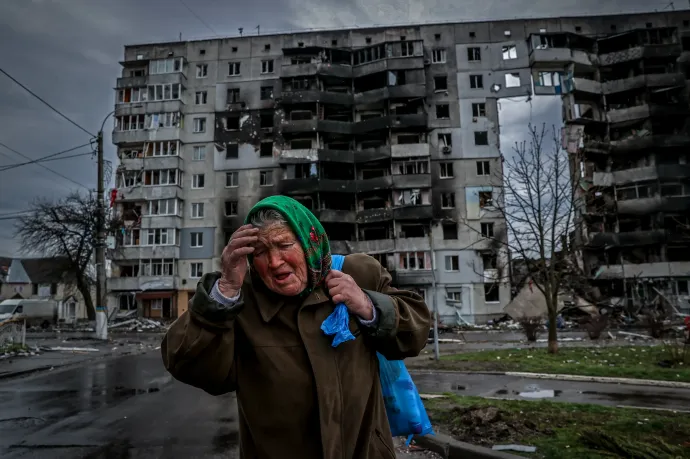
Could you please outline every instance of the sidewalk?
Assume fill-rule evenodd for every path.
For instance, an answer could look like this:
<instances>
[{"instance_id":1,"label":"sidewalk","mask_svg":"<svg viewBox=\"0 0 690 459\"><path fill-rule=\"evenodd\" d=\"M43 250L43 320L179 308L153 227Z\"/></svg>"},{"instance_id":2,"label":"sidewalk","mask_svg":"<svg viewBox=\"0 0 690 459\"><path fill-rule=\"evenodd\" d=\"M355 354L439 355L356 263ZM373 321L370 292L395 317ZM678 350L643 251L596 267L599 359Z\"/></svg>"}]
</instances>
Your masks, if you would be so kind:
<instances>
[{"instance_id":1,"label":"sidewalk","mask_svg":"<svg viewBox=\"0 0 690 459\"><path fill-rule=\"evenodd\" d=\"M62 367L83 363L94 360L141 353L153 350L160 346L160 337L143 337L139 339L111 337L111 340L105 342L98 340L86 338L53 338L27 339L27 344L37 355L7 357L0 359L0 379L23 376L42 371L50 371ZM61 350L47 350L51 348L58 348ZM33 350L38 347L38 351Z\"/></svg>"}]
</instances>

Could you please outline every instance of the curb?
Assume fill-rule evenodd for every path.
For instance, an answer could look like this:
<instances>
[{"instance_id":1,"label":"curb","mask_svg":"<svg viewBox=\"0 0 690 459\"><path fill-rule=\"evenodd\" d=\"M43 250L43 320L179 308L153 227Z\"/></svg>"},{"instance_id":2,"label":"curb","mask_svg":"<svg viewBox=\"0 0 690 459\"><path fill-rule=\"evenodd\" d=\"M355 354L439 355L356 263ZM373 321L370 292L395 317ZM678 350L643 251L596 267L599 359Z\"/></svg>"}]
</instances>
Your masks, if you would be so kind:
<instances>
[{"instance_id":1,"label":"curb","mask_svg":"<svg viewBox=\"0 0 690 459\"><path fill-rule=\"evenodd\" d=\"M539 379L544 379L568 381L588 382L645 386L669 388L690 389L690 383L686 382L642 379L592 376L557 374L551 374L520 372L501 372L479 371L427 370L419 368L410 367L408 371L411 375L416 374L456 374L460 375L465 374L481 375L500 376L508 376Z\"/></svg>"},{"instance_id":2,"label":"curb","mask_svg":"<svg viewBox=\"0 0 690 459\"><path fill-rule=\"evenodd\" d=\"M520 456L506 453L458 441L446 435L437 432L435 435L429 435L418 437L414 437L416 444L433 452L445 459L524 459Z\"/></svg>"},{"instance_id":3,"label":"curb","mask_svg":"<svg viewBox=\"0 0 690 459\"><path fill-rule=\"evenodd\" d=\"M35 373L43 371L62 367L63 366L54 367L56 366L42 366L44 367L39 367L31 369L12 372L8 372L0 373L0 380L8 379L16 377L25 376Z\"/></svg>"}]
</instances>

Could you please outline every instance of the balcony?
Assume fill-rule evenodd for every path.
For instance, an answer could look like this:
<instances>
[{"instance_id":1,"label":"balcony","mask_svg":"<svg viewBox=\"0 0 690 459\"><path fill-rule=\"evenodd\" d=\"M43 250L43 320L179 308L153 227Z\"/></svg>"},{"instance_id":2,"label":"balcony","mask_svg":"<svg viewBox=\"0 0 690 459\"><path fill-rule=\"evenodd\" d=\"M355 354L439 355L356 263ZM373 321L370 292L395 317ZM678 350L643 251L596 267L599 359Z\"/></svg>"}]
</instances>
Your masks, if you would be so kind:
<instances>
[{"instance_id":1,"label":"balcony","mask_svg":"<svg viewBox=\"0 0 690 459\"><path fill-rule=\"evenodd\" d=\"M407 220L428 219L432 218L432 205L408 205L410 206L394 207L393 210L393 216L396 220L401 219Z\"/></svg>"},{"instance_id":2,"label":"balcony","mask_svg":"<svg viewBox=\"0 0 690 459\"><path fill-rule=\"evenodd\" d=\"M138 144L150 141L162 141L179 140L183 132L183 130L179 128L161 128L156 130L151 130L145 129L126 131L113 131L112 136L112 143L117 145Z\"/></svg>"},{"instance_id":3,"label":"balcony","mask_svg":"<svg viewBox=\"0 0 690 459\"><path fill-rule=\"evenodd\" d=\"M432 184L430 174L413 174L397 175L393 175L392 187L398 189L421 188L430 188Z\"/></svg>"},{"instance_id":4,"label":"balcony","mask_svg":"<svg viewBox=\"0 0 690 459\"><path fill-rule=\"evenodd\" d=\"M286 179L280 180L278 184L281 194L310 194L319 191L320 187L319 180L318 178L301 178L297 179Z\"/></svg>"},{"instance_id":5,"label":"balcony","mask_svg":"<svg viewBox=\"0 0 690 459\"><path fill-rule=\"evenodd\" d=\"M180 156L174 155L176 156L150 156L142 158L124 158L120 160L122 168L126 170L133 170L137 171L142 170L177 169L183 169L183 161Z\"/></svg>"},{"instance_id":6,"label":"balcony","mask_svg":"<svg viewBox=\"0 0 690 459\"><path fill-rule=\"evenodd\" d=\"M322 222L331 223L356 223L356 212L347 210L322 209L314 211L314 213L318 219Z\"/></svg>"},{"instance_id":7,"label":"balcony","mask_svg":"<svg viewBox=\"0 0 690 459\"><path fill-rule=\"evenodd\" d=\"M153 101L145 102L145 110L147 114L170 113L181 113L184 111L185 105L182 100L169 100L165 101ZM118 109L118 115L124 115L124 113L121 113ZM181 95L184 96L184 91Z\"/></svg>"},{"instance_id":8,"label":"balcony","mask_svg":"<svg viewBox=\"0 0 690 459\"><path fill-rule=\"evenodd\" d=\"M112 260L133 260L159 258L172 258L179 259L179 254L180 250L178 246L171 245L167 246L163 245L158 245L156 246L120 246L113 250L111 256Z\"/></svg>"},{"instance_id":9,"label":"balcony","mask_svg":"<svg viewBox=\"0 0 690 459\"><path fill-rule=\"evenodd\" d=\"M145 216L142 218L141 227L143 229L174 228L179 229L183 227L182 221L182 217L178 216L171 215L165 216Z\"/></svg>"},{"instance_id":10,"label":"balcony","mask_svg":"<svg viewBox=\"0 0 690 459\"><path fill-rule=\"evenodd\" d=\"M621 154L629 152L650 149L672 148L683 147L690 147L690 136L680 134L674 135L655 135L644 137L633 136L619 141L611 141L610 144L612 153L617 153Z\"/></svg>"},{"instance_id":11,"label":"balcony","mask_svg":"<svg viewBox=\"0 0 690 459\"><path fill-rule=\"evenodd\" d=\"M606 116L610 123L620 123L653 117L660 117L687 116L690 110L687 106L677 105L668 105L644 104L627 108L608 111Z\"/></svg>"},{"instance_id":12,"label":"balcony","mask_svg":"<svg viewBox=\"0 0 690 459\"><path fill-rule=\"evenodd\" d=\"M106 289L109 291L136 291L159 290L174 290L178 288L178 276L140 276L138 277L113 277L107 278Z\"/></svg>"},{"instance_id":13,"label":"balcony","mask_svg":"<svg viewBox=\"0 0 690 459\"><path fill-rule=\"evenodd\" d=\"M427 127L427 114L423 113L414 114L396 115L394 114L370 119L363 121L356 122L354 126L354 134L364 133L379 130L393 128L418 127Z\"/></svg>"},{"instance_id":14,"label":"balcony","mask_svg":"<svg viewBox=\"0 0 690 459\"><path fill-rule=\"evenodd\" d=\"M324 120L320 120L317 124L318 131L323 132L341 134L351 134L353 129L353 123L348 121Z\"/></svg>"},{"instance_id":15,"label":"balcony","mask_svg":"<svg viewBox=\"0 0 690 459\"><path fill-rule=\"evenodd\" d=\"M685 261L683 262L667 262L645 263L635 264L627 263L623 265L619 264L613 264L606 266L602 266L595 278L604 280L609 279L616 279L629 278L636 279L636 283L641 278L663 278L686 277L690 277L690 262Z\"/></svg>"},{"instance_id":16,"label":"balcony","mask_svg":"<svg viewBox=\"0 0 690 459\"><path fill-rule=\"evenodd\" d=\"M595 55L579 50L572 50L568 48L549 48L545 49L533 49L530 53L529 59L530 67L537 69L548 69L561 68L571 63L589 67L596 64L597 60Z\"/></svg>"},{"instance_id":17,"label":"balcony","mask_svg":"<svg viewBox=\"0 0 690 459\"><path fill-rule=\"evenodd\" d=\"M361 253L376 254L392 252L394 251L394 239L384 239L382 240L360 241L331 241L331 248L334 253L346 254L357 253Z\"/></svg>"},{"instance_id":18,"label":"balcony","mask_svg":"<svg viewBox=\"0 0 690 459\"><path fill-rule=\"evenodd\" d=\"M571 85L570 92L578 92L588 94L601 95L602 91L602 83L593 80L582 78L574 78L565 81L566 87L569 83Z\"/></svg>"},{"instance_id":19,"label":"balcony","mask_svg":"<svg viewBox=\"0 0 690 459\"><path fill-rule=\"evenodd\" d=\"M639 46L623 50L600 55L599 60L600 65L606 66L635 60L646 59L653 59L678 57L682 52L682 48L680 44L661 44L659 45L651 45Z\"/></svg>"},{"instance_id":20,"label":"balcony","mask_svg":"<svg viewBox=\"0 0 690 459\"><path fill-rule=\"evenodd\" d=\"M399 144L391 146L391 156L394 158L423 157L430 156L430 150L431 146L427 143L421 143L417 144Z\"/></svg>"},{"instance_id":21,"label":"balcony","mask_svg":"<svg viewBox=\"0 0 690 459\"><path fill-rule=\"evenodd\" d=\"M358 192L368 192L391 188L392 184L392 176L381 176L383 177L378 177L366 179L356 180L356 187Z\"/></svg>"},{"instance_id":22,"label":"balcony","mask_svg":"<svg viewBox=\"0 0 690 459\"><path fill-rule=\"evenodd\" d=\"M341 180L333 179L321 178L318 180L319 186L319 191L324 192L333 192L352 193L356 193L356 181L352 180Z\"/></svg>"},{"instance_id":23,"label":"balcony","mask_svg":"<svg viewBox=\"0 0 690 459\"><path fill-rule=\"evenodd\" d=\"M386 159L391 157L391 146L381 146L381 147L362 149L354 152L354 159L355 163L361 163L381 160Z\"/></svg>"},{"instance_id":24,"label":"balcony","mask_svg":"<svg viewBox=\"0 0 690 459\"><path fill-rule=\"evenodd\" d=\"M300 132L315 132L317 129L318 119L310 119L308 120L286 120L282 121L281 125L281 129L283 133Z\"/></svg>"},{"instance_id":25,"label":"balcony","mask_svg":"<svg viewBox=\"0 0 690 459\"><path fill-rule=\"evenodd\" d=\"M409 285L429 285L433 283L433 274L431 270L395 270L395 278L398 286Z\"/></svg>"},{"instance_id":26,"label":"balcony","mask_svg":"<svg viewBox=\"0 0 690 459\"><path fill-rule=\"evenodd\" d=\"M353 72L351 66L341 64L319 63L308 63L310 64L287 65L283 66L281 70L281 78L292 78L296 77L318 75L339 77L342 78L352 78Z\"/></svg>"},{"instance_id":27,"label":"balcony","mask_svg":"<svg viewBox=\"0 0 690 459\"><path fill-rule=\"evenodd\" d=\"M118 197L117 201L137 201L162 199L183 198L183 192L182 188L176 185L165 185L163 186L156 185L152 186L138 186L130 188L124 188L118 189Z\"/></svg>"},{"instance_id":28,"label":"balcony","mask_svg":"<svg viewBox=\"0 0 690 459\"><path fill-rule=\"evenodd\" d=\"M635 199L626 200L617 202L617 209L619 214L636 215L646 215L658 212L681 213L686 213L690 212L690 197L686 196L663 197L657 196L656 197Z\"/></svg>"},{"instance_id":29,"label":"balcony","mask_svg":"<svg viewBox=\"0 0 690 459\"><path fill-rule=\"evenodd\" d=\"M596 186L605 186L620 185L628 183L661 179L683 179L690 176L690 164L680 165L670 165L662 164L662 165L639 168L626 169L608 173L604 172L594 172L593 177L593 184Z\"/></svg>"},{"instance_id":30,"label":"balcony","mask_svg":"<svg viewBox=\"0 0 690 459\"><path fill-rule=\"evenodd\" d=\"M308 103L316 103L333 104L351 106L353 103L353 95L346 93L319 91L306 90L302 91L282 92L280 103L284 105Z\"/></svg>"},{"instance_id":31,"label":"balcony","mask_svg":"<svg viewBox=\"0 0 690 459\"><path fill-rule=\"evenodd\" d=\"M176 73L159 74L149 75L147 80L147 84L151 85L158 84L181 84L183 87L186 86L187 78L183 72L174 72Z\"/></svg>"},{"instance_id":32,"label":"balcony","mask_svg":"<svg viewBox=\"0 0 690 459\"><path fill-rule=\"evenodd\" d=\"M354 163L354 152L350 150L340 150L322 149L318 149L318 159L321 161L331 162L350 163Z\"/></svg>"},{"instance_id":33,"label":"balcony","mask_svg":"<svg viewBox=\"0 0 690 459\"><path fill-rule=\"evenodd\" d=\"M287 149L281 150L278 159L281 164L310 163L315 162L319 160L319 150L311 148L313 149Z\"/></svg>"},{"instance_id":34,"label":"balcony","mask_svg":"<svg viewBox=\"0 0 690 459\"><path fill-rule=\"evenodd\" d=\"M352 75L355 78L371 74L383 72L389 70L424 69L424 58L421 56L411 56L409 57L393 57L357 65L353 68Z\"/></svg>"},{"instance_id":35,"label":"balcony","mask_svg":"<svg viewBox=\"0 0 690 459\"><path fill-rule=\"evenodd\" d=\"M389 99L416 98L426 97L427 87L423 84L408 84L406 85L390 86L369 91L354 94L354 102L358 105L365 105Z\"/></svg>"},{"instance_id":36,"label":"balcony","mask_svg":"<svg viewBox=\"0 0 690 459\"><path fill-rule=\"evenodd\" d=\"M134 88L146 86L147 84L147 76L142 76L140 77L129 77L117 78L116 85L116 89Z\"/></svg>"},{"instance_id":37,"label":"balcony","mask_svg":"<svg viewBox=\"0 0 690 459\"><path fill-rule=\"evenodd\" d=\"M601 84L604 94L612 94L640 88L650 87L681 87L685 86L685 76L681 73L668 73L664 74L659 74L639 75L634 77L608 81Z\"/></svg>"},{"instance_id":38,"label":"balcony","mask_svg":"<svg viewBox=\"0 0 690 459\"><path fill-rule=\"evenodd\" d=\"M391 220L393 217L392 208L379 208L373 209L361 210L357 212L356 217L356 222L360 224L372 223Z\"/></svg>"},{"instance_id":39,"label":"balcony","mask_svg":"<svg viewBox=\"0 0 690 459\"><path fill-rule=\"evenodd\" d=\"M663 230L651 230L647 231L624 232L620 233L608 232L591 233L588 241L587 246L593 249L602 250L606 250L615 247L625 247L663 244L666 240L666 232Z\"/></svg>"}]
</instances>

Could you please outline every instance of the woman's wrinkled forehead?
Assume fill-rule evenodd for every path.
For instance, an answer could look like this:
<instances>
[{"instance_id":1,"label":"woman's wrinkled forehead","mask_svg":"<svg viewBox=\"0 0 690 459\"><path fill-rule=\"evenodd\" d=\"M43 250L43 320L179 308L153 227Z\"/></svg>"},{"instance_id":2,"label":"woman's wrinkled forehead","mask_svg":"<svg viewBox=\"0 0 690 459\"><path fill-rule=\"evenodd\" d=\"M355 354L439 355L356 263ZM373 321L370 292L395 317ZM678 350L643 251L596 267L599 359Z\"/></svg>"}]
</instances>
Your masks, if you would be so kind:
<instances>
[{"instance_id":1,"label":"woman's wrinkled forehead","mask_svg":"<svg viewBox=\"0 0 690 459\"><path fill-rule=\"evenodd\" d=\"M267 247L292 242L297 242L297 239L291 229L286 224L274 224L272 225L267 225L259 228L257 245L262 245Z\"/></svg>"}]
</instances>

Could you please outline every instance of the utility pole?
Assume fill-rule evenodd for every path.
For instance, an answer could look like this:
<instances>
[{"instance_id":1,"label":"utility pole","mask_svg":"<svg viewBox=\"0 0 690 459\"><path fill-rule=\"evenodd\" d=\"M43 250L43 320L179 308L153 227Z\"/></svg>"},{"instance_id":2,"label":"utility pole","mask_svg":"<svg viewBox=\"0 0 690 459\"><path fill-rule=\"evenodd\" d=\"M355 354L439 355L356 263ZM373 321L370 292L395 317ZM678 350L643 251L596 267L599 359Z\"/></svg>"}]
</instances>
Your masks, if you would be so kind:
<instances>
[{"instance_id":1,"label":"utility pole","mask_svg":"<svg viewBox=\"0 0 690 459\"><path fill-rule=\"evenodd\" d=\"M438 316L436 282L435 268L436 262L432 231L433 221L429 227L429 234L428 232L430 246L431 256L432 289L432 309L434 345L434 354L436 362L440 360L438 329Z\"/></svg>"},{"instance_id":2,"label":"utility pole","mask_svg":"<svg viewBox=\"0 0 690 459\"><path fill-rule=\"evenodd\" d=\"M105 251L105 224L104 191L104 159L103 136L103 128L98 132L97 141L97 173L98 177L97 186L97 212L96 261L97 278L96 293L96 339L107 340L107 319L106 292Z\"/></svg>"}]
</instances>

